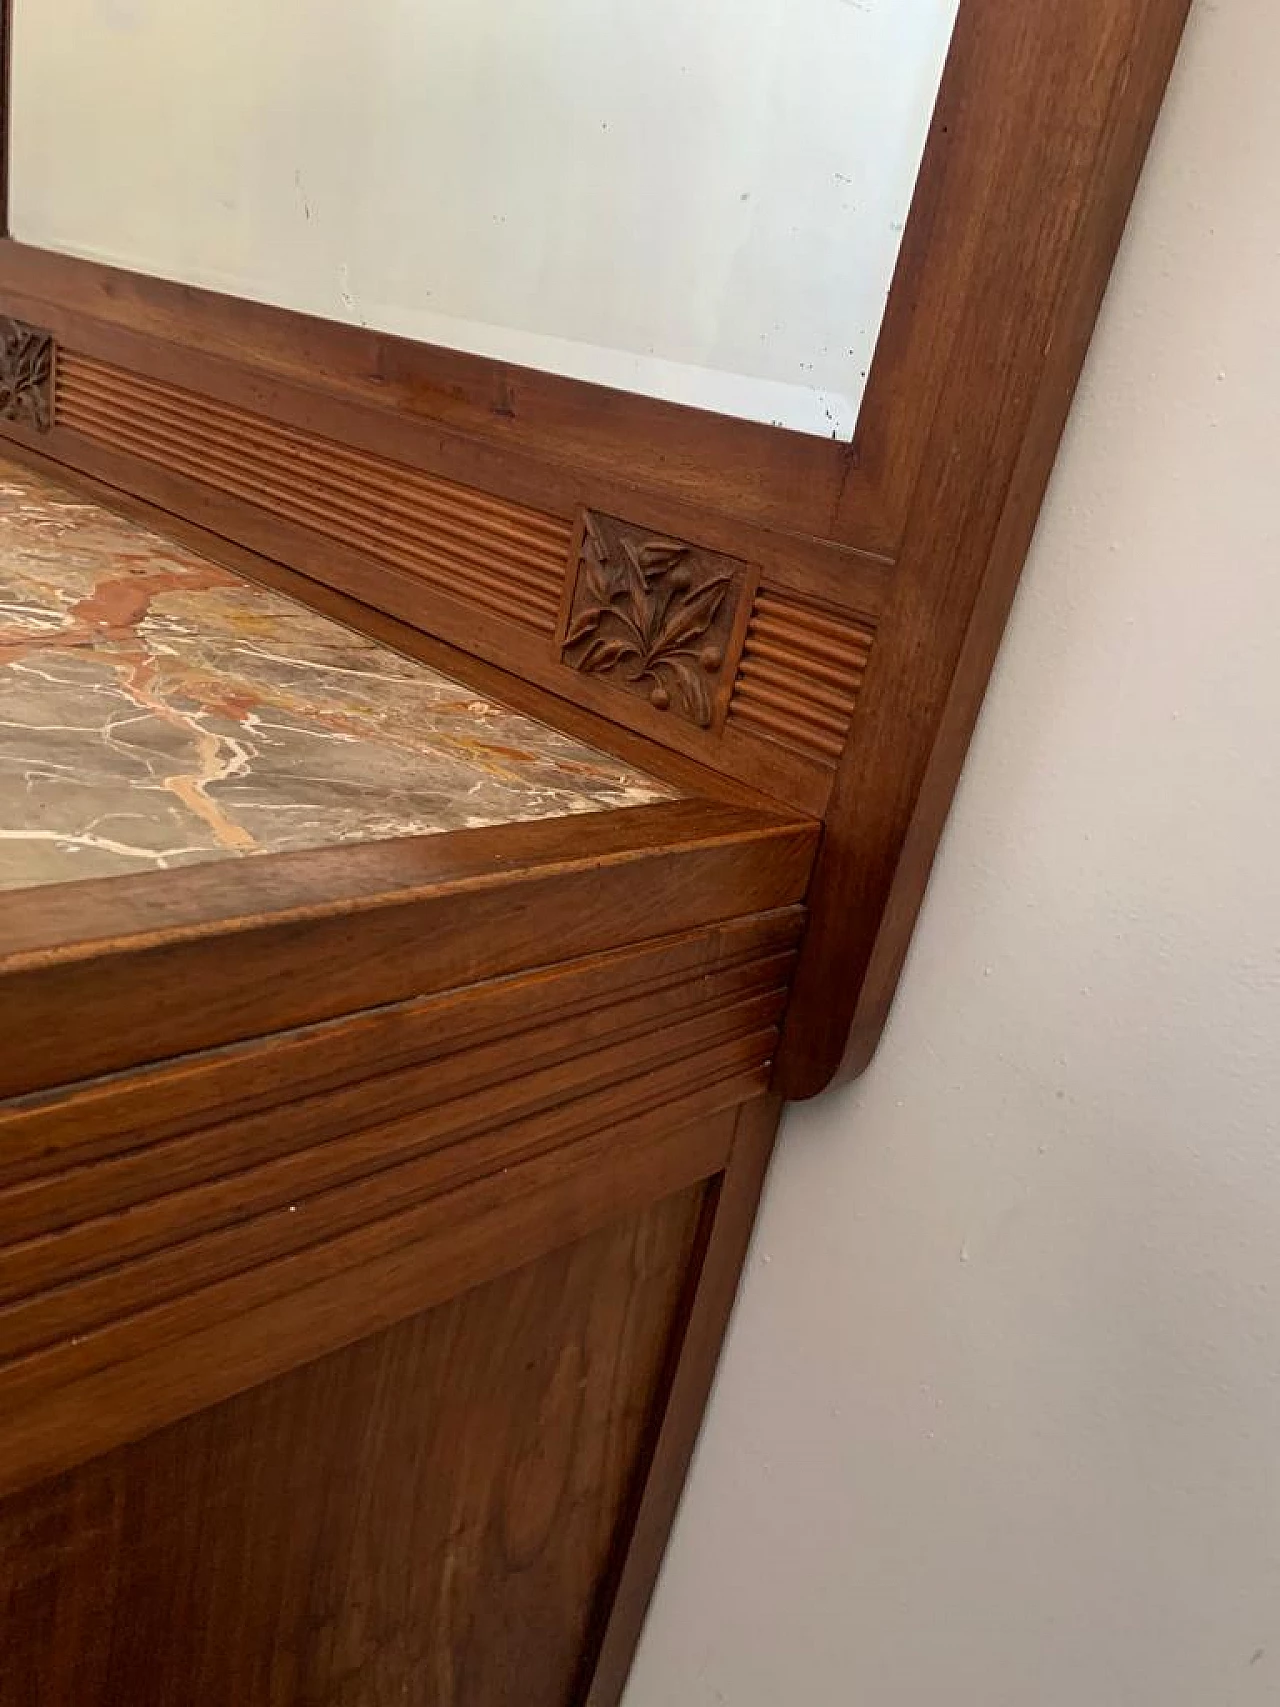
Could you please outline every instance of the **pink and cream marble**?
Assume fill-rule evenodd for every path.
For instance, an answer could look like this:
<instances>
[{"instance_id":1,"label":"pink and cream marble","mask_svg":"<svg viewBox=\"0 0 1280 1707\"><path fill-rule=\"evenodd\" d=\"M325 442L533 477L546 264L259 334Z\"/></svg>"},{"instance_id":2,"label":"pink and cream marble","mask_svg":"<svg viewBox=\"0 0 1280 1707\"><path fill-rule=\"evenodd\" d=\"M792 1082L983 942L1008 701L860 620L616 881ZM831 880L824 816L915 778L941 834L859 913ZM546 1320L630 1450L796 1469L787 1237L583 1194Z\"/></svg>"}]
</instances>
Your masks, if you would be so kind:
<instances>
[{"instance_id":1,"label":"pink and cream marble","mask_svg":"<svg viewBox=\"0 0 1280 1707\"><path fill-rule=\"evenodd\" d=\"M350 631L38 476L0 460L0 890L265 853L614 809L670 798L670 790L605 754L485 699L450 678Z\"/></svg>"}]
</instances>

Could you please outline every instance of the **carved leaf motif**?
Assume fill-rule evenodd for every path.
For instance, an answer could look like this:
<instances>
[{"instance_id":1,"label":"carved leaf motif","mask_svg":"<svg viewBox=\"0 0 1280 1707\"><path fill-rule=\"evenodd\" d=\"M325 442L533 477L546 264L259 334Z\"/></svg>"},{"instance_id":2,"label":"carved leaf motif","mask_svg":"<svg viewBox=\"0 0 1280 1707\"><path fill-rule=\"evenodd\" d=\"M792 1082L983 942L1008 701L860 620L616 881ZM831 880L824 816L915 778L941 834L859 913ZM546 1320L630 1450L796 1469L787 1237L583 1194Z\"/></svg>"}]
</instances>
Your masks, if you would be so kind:
<instances>
[{"instance_id":1,"label":"carved leaf motif","mask_svg":"<svg viewBox=\"0 0 1280 1707\"><path fill-rule=\"evenodd\" d=\"M580 585L586 592L591 603L607 608L624 590L625 577L621 575L616 565L610 561L607 546L592 517L587 516L581 559L582 575Z\"/></svg>"},{"instance_id":2,"label":"carved leaf motif","mask_svg":"<svg viewBox=\"0 0 1280 1707\"><path fill-rule=\"evenodd\" d=\"M604 671L615 667L628 657L640 657L639 649L629 641L617 639L602 639L594 642L584 655L580 668L591 671Z\"/></svg>"},{"instance_id":3,"label":"carved leaf motif","mask_svg":"<svg viewBox=\"0 0 1280 1707\"><path fill-rule=\"evenodd\" d=\"M633 541L624 541L625 587L629 616L637 631L647 644L653 612L649 596L649 583L639 558L639 554Z\"/></svg>"},{"instance_id":4,"label":"carved leaf motif","mask_svg":"<svg viewBox=\"0 0 1280 1707\"><path fill-rule=\"evenodd\" d=\"M708 727L712 718L712 708L705 675L700 670L685 665L678 670L680 688L690 714L701 727Z\"/></svg>"},{"instance_id":5,"label":"carved leaf motif","mask_svg":"<svg viewBox=\"0 0 1280 1707\"><path fill-rule=\"evenodd\" d=\"M643 543L636 554L638 566L647 584L658 576L675 567L688 557L690 548L680 542L663 539L652 539Z\"/></svg>"},{"instance_id":6,"label":"carved leaf motif","mask_svg":"<svg viewBox=\"0 0 1280 1707\"><path fill-rule=\"evenodd\" d=\"M594 604L585 608L575 616L573 623L565 642L567 648L576 645L594 633L599 626L605 612L603 604Z\"/></svg>"},{"instance_id":7,"label":"carved leaf motif","mask_svg":"<svg viewBox=\"0 0 1280 1707\"><path fill-rule=\"evenodd\" d=\"M719 575L689 593L683 595L669 607L657 644L662 651L675 650L699 639L707 633L725 598L730 582L729 575Z\"/></svg>"},{"instance_id":8,"label":"carved leaf motif","mask_svg":"<svg viewBox=\"0 0 1280 1707\"><path fill-rule=\"evenodd\" d=\"M11 319L0 319L0 418L23 421L41 431L47 430L51 423L52 338L50 334Z\"/></svg>"},{"instance_id":9,"label":"carved leaf motif","mask_svg":"<svg viewBox=\"0 0 1280 1707\"><path fill-rule=\"evenodd\" d=\"M732 619L729 601L742 576L742 565L663 536L648 536L620 522L590 514L585 517L578 582L563 647L566 661L585 673L610 676L621 686L646 696L657 711L675 711L704 728L714 720L714 683L724 667Z\"/></svg>"},{"instance_id":10,"label":"carved leaf motif","mask_svg":"<svg viewBox=\"0 0 1280 1707\"><path fill-rule=\"evenodd\" d=\"M585 562L585 581L588 592L594 604L602 608L610 602L610 592L606 575L602 565L593 557L586 557Z\"/></svg>"}]
</instances>

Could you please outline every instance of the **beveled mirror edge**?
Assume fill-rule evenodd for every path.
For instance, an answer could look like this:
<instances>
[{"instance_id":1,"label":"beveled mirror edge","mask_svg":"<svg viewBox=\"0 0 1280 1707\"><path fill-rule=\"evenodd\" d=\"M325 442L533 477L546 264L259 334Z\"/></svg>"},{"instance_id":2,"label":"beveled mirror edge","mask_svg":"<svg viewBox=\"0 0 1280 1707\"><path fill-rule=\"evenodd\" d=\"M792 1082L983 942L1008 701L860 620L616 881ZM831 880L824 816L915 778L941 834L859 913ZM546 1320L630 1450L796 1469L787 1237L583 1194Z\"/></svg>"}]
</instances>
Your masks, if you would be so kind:
<instances>
[{"instance_id":1,"label":"beveled mirror edge","mask_svg":"<svg viewBox=\"0 0 1280 1707\"><path fill-rule=\"evenodd\" d=\"M917 0L833 9L827 0L726 9L718 0L663 0L642 15L618 0L534 11L517 20L496 0L459 10L440 0L381 17L343 9L318 33L305 8L259 8L247 0L192 0L180 13L78 0L14 0L9 229L28 245L544 371L844 442L851 441L960 0Z\"/></svg>"}]
</instances>

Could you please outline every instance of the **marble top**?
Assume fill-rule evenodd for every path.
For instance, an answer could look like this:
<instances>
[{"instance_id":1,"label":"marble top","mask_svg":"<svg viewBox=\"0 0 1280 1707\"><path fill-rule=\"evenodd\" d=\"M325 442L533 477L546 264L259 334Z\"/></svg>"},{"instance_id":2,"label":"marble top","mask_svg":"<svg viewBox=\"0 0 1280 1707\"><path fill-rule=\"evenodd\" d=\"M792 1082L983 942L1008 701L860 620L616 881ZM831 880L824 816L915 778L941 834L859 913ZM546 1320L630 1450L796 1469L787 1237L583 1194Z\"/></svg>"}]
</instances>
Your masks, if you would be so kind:
<instances>
[{"instance_id":1,"label":"marble top","mask_svg":"<svg viewBox=\"0 0 1280 1707\"><path fill-rule=\"evenodd\" d=\"M480 696L466 686L352 631L50 481L0 459L0 890L277 852L621 808L670 798L672 791L613 758Z\"/></svg>"}]
</instances>

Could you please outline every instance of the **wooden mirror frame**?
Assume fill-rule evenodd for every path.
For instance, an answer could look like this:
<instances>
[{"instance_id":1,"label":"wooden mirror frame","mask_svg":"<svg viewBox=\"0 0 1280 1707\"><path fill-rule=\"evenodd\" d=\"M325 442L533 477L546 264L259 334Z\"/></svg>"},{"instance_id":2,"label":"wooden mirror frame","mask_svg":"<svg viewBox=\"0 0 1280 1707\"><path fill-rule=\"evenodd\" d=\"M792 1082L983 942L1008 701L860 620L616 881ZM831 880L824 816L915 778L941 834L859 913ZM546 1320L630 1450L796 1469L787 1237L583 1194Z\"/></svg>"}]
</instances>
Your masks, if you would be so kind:
<instances>
[{"instance_id":1,"label":"wooden mirror frame","mask_svg":"<svg viewBox=\"0 0 1280 1707\"><path fill-rule=\"evenodd\" d=\"M659 766L667 752L824 822L807 932L776 1073L779 1095L804 1098L866 1067L882 1030L1188 9L1189 0L963 0L855 440L848 446L553 377L0 241L0 313L52 340L44 403L9 392L0 431L13 444L423 631L464 677L476 662L548 718L641 741ZM582 563L627 542L679 546L694 577L728 577L731 607L707 654L720 659L702 705L658 707L583 661L568 642ZM426 561L377 546L390 517L439 535ZM505 594L473 566L498 538L523 566ZM301 457L315 480L310 506L272 481ZM356 480L366 497L338 513L328 498Z\"/></svg>"}]
</instances>

